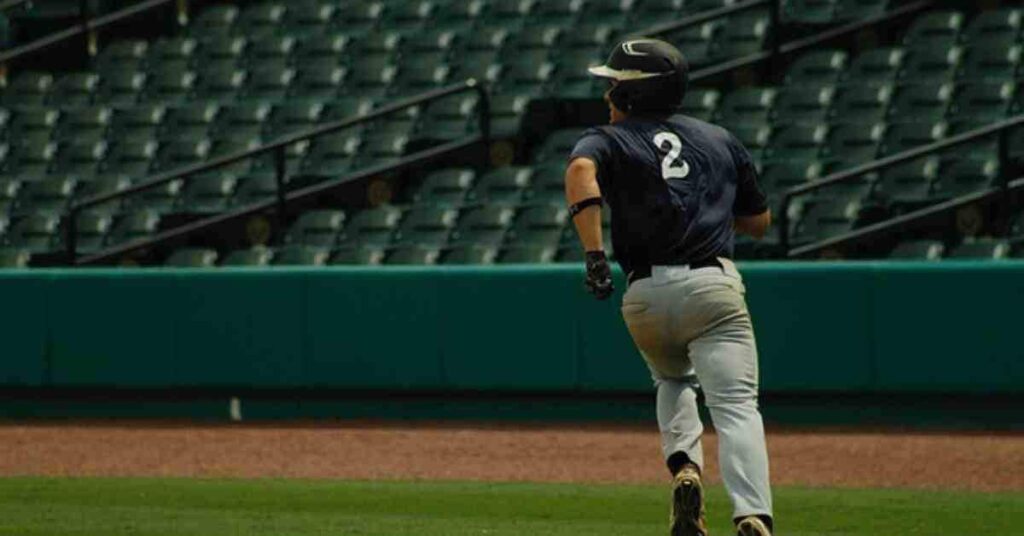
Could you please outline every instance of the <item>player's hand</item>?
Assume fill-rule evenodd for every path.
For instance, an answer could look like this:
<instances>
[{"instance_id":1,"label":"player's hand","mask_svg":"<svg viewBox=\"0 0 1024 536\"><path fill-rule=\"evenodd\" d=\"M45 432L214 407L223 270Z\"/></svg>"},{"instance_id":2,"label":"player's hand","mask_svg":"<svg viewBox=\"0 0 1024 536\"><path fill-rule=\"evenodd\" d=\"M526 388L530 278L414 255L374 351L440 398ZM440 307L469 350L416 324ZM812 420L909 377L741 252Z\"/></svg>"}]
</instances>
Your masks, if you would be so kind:
<instances>
[{"instance_id":1,"label":"player's hand","mask_svg":"<svg viewBox=\"0 0 1024 536\"><path fill-rule=\"evenodd\" d=\"M611 295L614 289L611 277L611 271L604 251L588 251L586 254L586 279L585 283L588 290L591 293L599 300L605 300Z\"/></svg>"}]
</instances>

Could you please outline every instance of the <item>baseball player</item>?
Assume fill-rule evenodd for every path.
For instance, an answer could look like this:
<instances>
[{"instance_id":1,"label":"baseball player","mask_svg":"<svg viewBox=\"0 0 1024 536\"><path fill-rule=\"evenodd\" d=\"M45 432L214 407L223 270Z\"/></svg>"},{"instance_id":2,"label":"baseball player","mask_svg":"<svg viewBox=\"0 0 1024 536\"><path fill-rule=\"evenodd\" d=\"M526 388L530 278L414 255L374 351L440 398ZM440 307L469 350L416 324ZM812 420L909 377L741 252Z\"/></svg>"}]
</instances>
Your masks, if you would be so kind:
<instances>
[{"instance_id":1,"label":"baseball player","mask_svg":"<svg viewBox=\"0 0 1024 536\"><path fill-rule=\"evenodd\" d=\"M733 517L739 536L771 536L773 525L768 463L762 420L757 406L758 364L753 327L744 299L744 284L731 258L736 231L761 239L770 224L770 214L751 157L739 141L725 129L676 113L688 85L688 64L677 48L660 40L638 39L618 44L605 65L590 68L590 73L611 82L605 98L610 110L610 124L585 131L570 156L565 179L567 202L586 255L586 286L599 300L607 299L613 291L609 265L603 247L601 221L602 199L611 210L612 247L629 283L620 309L633 339L649 367L657 389L657 415L665 459L673 478L671 536L706 536L701 475L703 456L700 440L703 429L698 415L696 390L698 381L720 440L719 458L722 476L734 506Z\"/></svg>"}]
</instances>

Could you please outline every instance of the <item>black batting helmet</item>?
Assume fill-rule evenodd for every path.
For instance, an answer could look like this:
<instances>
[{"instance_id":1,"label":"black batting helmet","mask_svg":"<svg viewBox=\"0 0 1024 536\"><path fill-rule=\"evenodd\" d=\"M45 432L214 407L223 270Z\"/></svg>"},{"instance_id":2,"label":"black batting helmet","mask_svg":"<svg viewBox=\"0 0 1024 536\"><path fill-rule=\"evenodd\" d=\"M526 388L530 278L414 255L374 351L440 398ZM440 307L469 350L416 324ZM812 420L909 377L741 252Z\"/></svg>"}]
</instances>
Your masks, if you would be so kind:
<instances>
[{"instance_id":1,"label":"black batting helmet","mask_svg":"<svg viewBox=\"0 0 1024 536\"><path fill-rule=\"evenodd\" d=\"M662 40L641 38L624 41L616 46L605 65L588 68L592 75L617 81L616 85L609 93L609 98L616 107L625 112L633 114L670 113L675 111L681 103L687 89L689 65L684 56L675 46Z\"/></svg>"}]
</instances>

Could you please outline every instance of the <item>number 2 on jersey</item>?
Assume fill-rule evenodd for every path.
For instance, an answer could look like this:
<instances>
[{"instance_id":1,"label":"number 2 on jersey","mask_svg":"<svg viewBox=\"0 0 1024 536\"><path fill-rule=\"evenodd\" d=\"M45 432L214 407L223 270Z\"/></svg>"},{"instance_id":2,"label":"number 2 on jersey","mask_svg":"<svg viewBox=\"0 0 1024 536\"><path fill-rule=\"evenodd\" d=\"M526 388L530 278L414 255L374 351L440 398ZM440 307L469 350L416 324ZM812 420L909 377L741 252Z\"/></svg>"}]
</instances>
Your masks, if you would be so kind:
<instances>
[{"instance_id":1,"label":"number 2 on jersey","mask_svg":"<svg viewBox=\"0 0 1024 536\"><path fill-rule=\"evenodd\" d=\"M688 164L685 160L679 160L682 165L676 165L682 150L682 142L676 134L669 132L660 132L654 136L654 143L660 149L669 153L663 158L661 165L662 175L664 180L675 178L684 178L689 174L690 168Z\"/></svg>"}]
</instances>

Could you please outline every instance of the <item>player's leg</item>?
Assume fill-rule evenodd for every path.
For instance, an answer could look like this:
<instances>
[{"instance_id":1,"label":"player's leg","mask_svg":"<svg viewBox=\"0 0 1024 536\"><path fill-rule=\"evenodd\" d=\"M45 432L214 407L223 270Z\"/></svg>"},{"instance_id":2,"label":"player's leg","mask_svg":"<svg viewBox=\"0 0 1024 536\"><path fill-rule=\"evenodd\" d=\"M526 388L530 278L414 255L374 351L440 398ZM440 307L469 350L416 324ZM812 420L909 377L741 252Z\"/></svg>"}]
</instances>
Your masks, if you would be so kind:
<instances>
[{"instance_id":1,"label":"player's leg","mask_svg":"<svg viewBox=\"0 0 1024 536\"><path fill-rule=\"evenodd\" d=\"M719 455L722 477L734 505L734 519L756 516L772 517L772 509L767 452L763 424L757 405L758 373L757 354L752 325L741 292L742 287L738 283L731 288L723 285L694 296L690 306L703 309L717 320L713 327L689 343L690 355L703 389L707 406L719 437Z\"/></svg>"}]
</instances>

